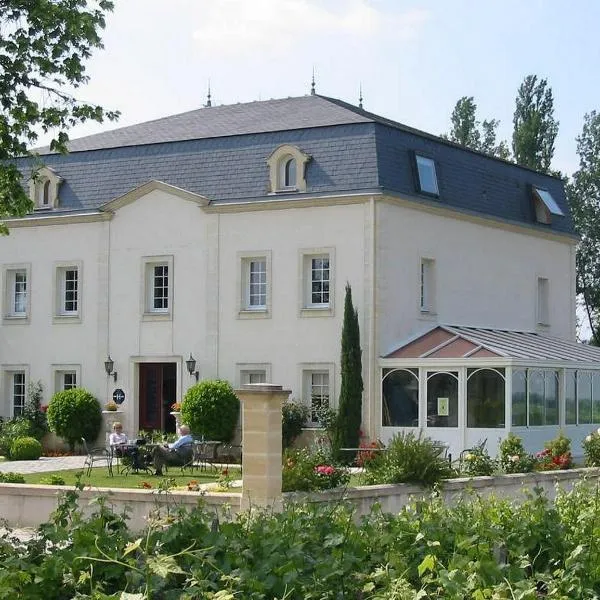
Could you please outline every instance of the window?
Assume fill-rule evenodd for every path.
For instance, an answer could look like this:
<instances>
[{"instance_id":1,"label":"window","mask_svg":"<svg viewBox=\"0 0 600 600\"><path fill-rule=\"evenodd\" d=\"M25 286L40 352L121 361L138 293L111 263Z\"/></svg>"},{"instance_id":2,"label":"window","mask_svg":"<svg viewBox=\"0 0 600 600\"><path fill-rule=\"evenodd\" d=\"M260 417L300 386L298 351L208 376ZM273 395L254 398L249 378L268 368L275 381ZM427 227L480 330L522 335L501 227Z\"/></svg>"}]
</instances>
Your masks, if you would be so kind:
<instances>
[{"instance_id":1,"label":"window","mask_svg":"<svg viewBox=\"0 0 600 600\"><path fill-rule=\"evenodd\" d=\"M22 415L25 407L25 372L12 372L12 408L14 417Z\"/></svg>"},{"instance_id":2,"label":"window","mask_svg":"<svg viewBox=\"0 0 600 600\"><path fill-rule=\"evenodd\" d=\"M420 268L420 310L424 313L434 313L434 298L435 276L435 261L432 259L421 259Z\"/></svg>"},{"instance_id":3,"label":"window","mask_svg":"<svg viewBox=\"0 0 600 600\"><path fill-rule=\"evenodd\" d=\"M549 325L549 281L547 278L539 277L537 279L537 325Z\"/></svg>"},{"instance_id":4,"label":"window","mask_svg":"<svg viewBox=\"0 0 600 600\"><path fill-rule=\"evenodd\" d=\"M236 384L239 385L266 383L271 380L271 363L236 363L237 375Z\"/></svg>"},{"instance_id":5,"label":"window","mask_svg":"<svg viewBox=\"0 0 600 600\"><path fill-rule=\"evenodd\" d=\"M5 319L12 320L22 321L27 319L29 311L29 279L30 265L9 265L4 268L3 276L4 284L4 303L3 314Z\"/></svg>"},{"instance_id":6,"label":"window","mask_svg":"<svg viewBox=\"0 0 600 600\"><path fill-rule=\"evenodd\" d=\"M80 268L78 265L62 265L57 267L56 274L56 315L59 317L68 317L70 318L79 316L81 287Z\"/></svg>"},{"instance_id":7,"label":"window","mask_svg":"<svg viewBox=\"0 0 600 600\"><path fill-rule=\"evenodd\" d=\"M554 370L527 369L513 371L512 395L512 426L531 426L558 425L559 421L558 388L558 372Z\"/></svg>"},{"instance_id":8,"label":"window","mask_svg":"<svg viewBox=\"0 0 600 600\"><path fill-rule=\"evenodd\" d=\"M439 192L436 171L435 163L433 159L416 154L415 156L418 178L418 191L430 195L439 196Z\"/></svg>"},{"instance_id":9,"label":"window","mask_svg":"<svg viewBox=\"0 0 600 600\"><path fill-rule=\"evenodd\" d=\"M458 372L437 372L428 374L427 387L427 427L458 427Z\"/></svg>"},{"instance_id":10,"label":"window","mask_svg":"<svg viewBox=\"0 0 600 600\"><path fill-rule=\"evenodd\" d=\"M311 157L295 146L285 144L277 148L270 156L267 161L269 169L269 174L271 193L296 191L294 192L305 192L307 188L306 178L305 180L306 165L310 161Z\"/></svg>"},{"instance_id":11,"label":"window","mask_svg":"<svg viewBox=\"0 0 600 600\"><path fill-rule=\"evenodd\" d=\"M143 259L144 288L143 313L145 319L157 319L170 318L172 307L173 269L173 256L165 256L163 257L148 257Z\"/></svg>"},{"instance_id":12,"label":"window","mask_svg":"<svg viewBox=\"0 0 600 600\"><path fill-rule=\"evenodd\" d=\"M77 387L77 375L76 371L56 371L56 379L55 388L57 392L72 389Z\"/></svg>"},{"instance_id":13,"label":"window","mask_svg":"<svg viewBox=\"0 0 600 600\"><path fill-rule=\"evenodd\" d=\"M301 316L311 316L325 313L330 317L333 313L334 287L333 279L334 261L334 250L325 248L305 251L301 251L302 287L302 304Z\"/></svg>"},{"instance_id":14,"label":"window","mask_svg":"<svg viewBox=\"0 0 600 600\"><path fill-rule=\"evenodd\" d=\"M566 385L565 406L565 421L567 425L596 424L600 423L600 372L594 371L589 372L576 370L565 370Z\"/></svg>"},{"instance_id":15,"label":"window","mask_svg":"<svg viewBox=\"0 0 600 600\"><path fill-rule=\"evenodd\" d=\"M382 425L393 427L417 427L419 423L419 383L417 370L385 369L383 374L382 389Z\"/></svg>"},{"instance_id":16,"label":"window","mask_svg":"<svg viewBox=\"0 0 600 600\"><path fill-rule=\"evenodd\" d=\"M310 425L320 425L321 411L330 407L329 398L330 398L329 385L329 373L325 371L316 371L308 373L308 387L307 385L308 395L307 402L310 409Z\"/></svg>"},{"instance_id":17,"label":"window","mask_svg":"<svg viewBox=\"0 0 600 600\"><path fill-rule=\"evenodd\" d=\"M238 313L239 318L269 317L270 303L270 296L271 254L270 251L250 252L237 253L240 266L239 272L238 297Z\"/></svg>"},{"instance_id":18,"label":"window","mask_svg":"<svg viewBox=\"0 0 600 600\"><path fill-rule=\"evenodd\" d=\"M55 208L58 204L58 194L60 185L63 180L54 170L48 167L41 167L29 181L29 196L33 203L36 210L45 210Z\"/></svg>"},{"instance_id":19,"label":"window","mask_svg":"<svg viewBox=\"0 0 600 600\"><path fill-rule=\"evenodd\" d=\"M564 216L564 213L548 190L532 186L536 219L540 223L547 224L551 223L552 216Z\"/></svg>"},{"instance_id":20,"label":"window","mask_svg":"<svg viewBox=\"0 0 600 600\"><path fill-rule=\"evenodd\" d=\"M500 428L505 426L505 383L503 370L489 369L468 369L467 376L467 428Z\"/></svg>"}]
</instances>

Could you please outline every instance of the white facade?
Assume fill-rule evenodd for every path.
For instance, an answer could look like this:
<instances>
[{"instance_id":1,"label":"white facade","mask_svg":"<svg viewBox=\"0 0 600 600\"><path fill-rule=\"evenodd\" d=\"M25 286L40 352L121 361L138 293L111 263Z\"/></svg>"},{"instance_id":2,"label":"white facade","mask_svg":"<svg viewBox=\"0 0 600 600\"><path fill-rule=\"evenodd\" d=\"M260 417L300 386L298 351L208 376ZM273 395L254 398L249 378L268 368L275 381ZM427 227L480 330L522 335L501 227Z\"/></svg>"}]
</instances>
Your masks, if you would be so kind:
<instances>
[{"instance_id":1,"label":"white facade","mask_svg":"<svg viewBox=\"0 0 600 600\"><path fill-rule=\"evenodd\" d=\"M172 402L179 401L195 380L187 371L185 361L192 354L201 378L225 378L235 385L263 378L292 389L292 397L309 399L311 386L320 386L335 407L339 390L339 359L345 283L350 283L360 318L365 386L364 429L372 437L382 436L379 359L403 341L439 323L548 332L557 337L574 340L574 248L572 238L482 218L475 219L441 207L434 211L402 200L370 195L240 204L210 205L200 196L154 181L108 204L102 212L80 216L34 216L12 223L9 236L0 239L4 287L3 321L0 328L1 414L9 418L14 412L15 373L23 373L25 381L42 380L46 399L65 385L64 373L75 373L76 384L92 391L103 404L117 388L125 391L124 413L125 429L133 435L146 418L140 416L141 365L172 365L161 375L163 414ZM61 268L75 267L78 274L78 308L74 315L59 316ZM10 316L8 281L13 270L23 268L27 274L27 315ZM313 305L309 292L312 267L328 265L329 302ZM538 278L547 280L547 324L538 324ZM155 273L169 273L164 282L165 306L153 306ZM250 305L249 271L261 273ZM105 374L103 362L111 355L118 380ZM421 263L427 261L423 282Z\"/></svg>"}]
</instances>

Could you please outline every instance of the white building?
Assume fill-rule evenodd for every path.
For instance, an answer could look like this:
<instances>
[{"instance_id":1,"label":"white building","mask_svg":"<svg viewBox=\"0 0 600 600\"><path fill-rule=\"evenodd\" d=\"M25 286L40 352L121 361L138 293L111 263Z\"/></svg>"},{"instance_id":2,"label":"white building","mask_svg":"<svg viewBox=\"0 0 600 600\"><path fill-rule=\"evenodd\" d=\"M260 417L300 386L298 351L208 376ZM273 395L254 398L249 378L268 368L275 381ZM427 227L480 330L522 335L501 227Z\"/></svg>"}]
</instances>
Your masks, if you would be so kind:
<instances>
[{"instance_id":1,"label":"white building","mask_svg":"<svg viewBox=\"0 0 600 600\"><path fill-rule=\"evenodd\" d=\"M600 350L575 344L575 238L561 180L462 148L334 99L316 96L207 108L72 141L69 156L41 152L45 166L29 186L37 207L31 216L8 221L10 235L0 239L3 303L0 337L1 415L19 415L28 381L42 380L48 401L54 391L75 385L86 387L104 402L123 389L126 430L171 428L170 406L199 378L224 378L236 385L267 380L293 389L292 396L312 404L326 399L335 407L339 390L339 360L344 288L349 281L360 319L365 387L363 429L373 438L389 439L394 432L414 427L450 444L453 454L485 437L491 449L513 427L535 448L563 425L576 442L600 419ZM536 352L522 352L525 342L512 332L529 332ZM104 365L110 355L114 372L107 376ZM510 337L515 347L497 346ZM31 168L22 160L25 181ZM188 373L190 354L196 366Z\"/></svg>"}]
</instances>

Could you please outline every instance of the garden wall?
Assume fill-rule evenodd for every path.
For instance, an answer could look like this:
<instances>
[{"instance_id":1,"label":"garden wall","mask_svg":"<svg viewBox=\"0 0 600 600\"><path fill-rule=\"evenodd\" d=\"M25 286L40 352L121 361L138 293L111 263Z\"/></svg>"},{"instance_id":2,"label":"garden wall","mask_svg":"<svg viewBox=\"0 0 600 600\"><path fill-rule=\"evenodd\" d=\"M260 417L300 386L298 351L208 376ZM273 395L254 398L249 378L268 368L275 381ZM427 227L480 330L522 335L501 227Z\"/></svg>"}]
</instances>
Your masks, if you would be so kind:
<instances>
[{"instance_id":1,"label":"garden wall","mask_svg":"<svg viewBox=\"0 0 600 600\"><path fill-rule=\"evenodd\" d=\"M127 505L130 526L132 530L141 530L146 526L148 516L159 507L166 508L184 507L191 510L201 502L225 520L240 510L241 493L206 493L179 491L173 491L168 494L160 494L156 491L131 489L124 490L104 488L82 489L79 493L79 504L87 514L95 511L98 507L91 503L101 495L106 496L108 504L117 512L122 512ZM36 527L49 520L51 514L57 507L60 493L74 488L67 486L33 485L17 484L0 484L0 517L13 527Z\"/></svg>"},{"instance_id":2,"label":"garden wall","mask_svg":"<svg viewBox=\"0 0 600 600\"><path fill-rule=\"evenodd\" d=\"M482 497L494 496L500 498L523 498L526 493L538 488L542 489L550 499L555 497L556 486L568 491L579 481L586 479L594 483L598 482L600 475L600 468L584 468L559 471L512 474L485 477L446 479L441 489L441 494L447 502L452 503L474 492ZM369 513L373 504L378 503L383 511L394 514L399 512L403 507L415 500L425 498L431 494L431 490L410 484L382 484L356 488L329 490L317 493L304 493L292 492L284 494L284 500L289 501L329 502L343 499L352 503L356 508L358 517Z\"/></svg>"}]
</instances>

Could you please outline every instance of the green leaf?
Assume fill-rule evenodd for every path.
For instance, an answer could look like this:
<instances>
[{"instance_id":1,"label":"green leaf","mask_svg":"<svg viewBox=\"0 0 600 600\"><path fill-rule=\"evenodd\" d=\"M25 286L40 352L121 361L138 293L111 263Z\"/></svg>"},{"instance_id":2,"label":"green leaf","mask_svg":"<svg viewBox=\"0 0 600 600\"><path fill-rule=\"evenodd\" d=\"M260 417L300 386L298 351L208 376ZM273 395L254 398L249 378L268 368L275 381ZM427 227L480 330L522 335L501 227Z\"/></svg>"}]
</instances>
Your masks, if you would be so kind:
<instances>
[{"instance_id":1,"label":"green leaf","mask_svg":"<svg viewBox=\"0 0 600 600\"><path fill-rule=\"evenodd\" d=\"M140 547L142 540L142 538L138 538L135 542L128 543L122 556L126 556Z\"/></svg>"},{"instance_id":2,"label":"green leaf","mask_svg":"<svg viewBox=\"0 0 600 600\"><path fill-rule=\"evenodd\" d=\"M418 566L418 574L421 578L423 574L428 571L433 571L435 566L436 559L434 555L428 554Z\"/></svg>"},{"instance_id":3,"label":"green leaf","mask_svg":"<svg viewBox=\"0 0 600 600\"><path fill-rule=\"evenodd\" d=\"M185 574L184 572L172 556L158 555L158 556L149 558L147 562L148 568L154 573L160 577L165 579L170 573Z\"/></svg>"}]
</instances>

